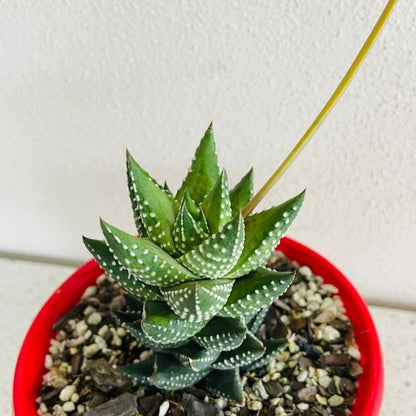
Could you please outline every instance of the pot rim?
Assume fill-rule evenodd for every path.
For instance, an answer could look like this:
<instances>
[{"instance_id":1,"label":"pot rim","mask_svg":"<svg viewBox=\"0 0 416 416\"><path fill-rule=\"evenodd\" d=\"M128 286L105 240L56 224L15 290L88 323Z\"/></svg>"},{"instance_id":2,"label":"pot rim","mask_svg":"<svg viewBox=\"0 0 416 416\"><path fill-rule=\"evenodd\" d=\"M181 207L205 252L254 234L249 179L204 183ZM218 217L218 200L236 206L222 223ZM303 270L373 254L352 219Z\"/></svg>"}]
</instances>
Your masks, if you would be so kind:
<instances>
[{"instance_id":1,"label":"pot rim","mask_svg":"<svg viewBox=\"0 0 416 416\"><path fill-rule=\"evenodd\" d=\"M343 273L322 256L304 245L287 237L283 237L277 247L290 259L302 264L308 265L314 273L323 277L325 283L334 284L339 290L338 294L342 299L347 314L353 325L357 344L361 353L361 364L363 368L363 372L358 381L358 388L351 416L377 416L381 407L384 385L384 375L382 353L376 329L366 303ZM95 260L90 260L79 268L55 290L40 310L30 327L22 344L16 366L13 385L13 408L15 416L37 416L37 410L35 402L42 383L42 376L45 372L44 358L48 351L50 340L55 333L52 328L53 323L70 311L74 305L81 298L87 286L94 285L97 277L103 273Z\"/></svg>"}]
</instances>

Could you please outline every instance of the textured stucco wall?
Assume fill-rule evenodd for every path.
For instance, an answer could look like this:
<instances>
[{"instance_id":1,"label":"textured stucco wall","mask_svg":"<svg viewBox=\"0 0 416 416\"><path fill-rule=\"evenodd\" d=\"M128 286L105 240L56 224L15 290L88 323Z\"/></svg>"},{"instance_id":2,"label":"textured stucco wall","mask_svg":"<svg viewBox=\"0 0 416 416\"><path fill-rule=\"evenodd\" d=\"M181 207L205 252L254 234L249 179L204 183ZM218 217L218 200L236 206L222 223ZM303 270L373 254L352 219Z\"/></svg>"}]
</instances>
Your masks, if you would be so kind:
<instances>
[{"instance_id":1,"label":"textured stucco wall","mask_svg":"<svg viewBox=\"0 0 416 416\"><path fill-rule=\"evenodd\" d=\"M384 6L385 0L221 1L24 1L0 1L0 251L4 251L70 259L88 258L79 235L99 236L98 216L134 232L124 175L124 152L126 146L159 181L167 178L171 187L175 189L186 171L197 142L210 121L214 121L220 163L227 168L231 184L254 165L256 187L261 186L305 130L338 83ZM277 203L307 187L307 200L289 235L315 248L339 266L368 299L415 306L416 280L416 167L415 135L416 127L416 67L415 52L416 6L412 0L401 0L386 28L358 76L313 141L262 206Z\"/></svg>"}]
</instances>

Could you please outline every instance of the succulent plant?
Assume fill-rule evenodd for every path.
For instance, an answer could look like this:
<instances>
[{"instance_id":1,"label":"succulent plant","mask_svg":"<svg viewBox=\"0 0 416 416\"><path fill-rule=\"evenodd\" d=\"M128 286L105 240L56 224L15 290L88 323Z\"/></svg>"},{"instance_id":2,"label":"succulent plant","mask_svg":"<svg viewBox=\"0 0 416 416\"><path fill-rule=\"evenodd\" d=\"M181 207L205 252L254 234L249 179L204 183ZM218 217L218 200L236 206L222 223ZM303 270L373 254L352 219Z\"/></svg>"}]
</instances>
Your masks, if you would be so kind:
<instances>
[{"instance_id":1,"label":"succulent plant","mask_svg":"<svg viewBox=\"0 0 416 416\"><path fill-rule=\"evenodd\" d=\"M116 281L129 292L126 311L113 311L117 319L141 343L155 351L151 358L119 368L139 383L151 384L163 389L179 389L201 382L204 388L216 395L240 402L244 401L239 369L253 369L264 365L285 346L285 339L273 339L262 342L255 334L270 304L288 288L294 277L292 272L276 272L265 267L267 259L297 214L304 197L304 192L280 205L243 218L240 212L252 198L253 172L249 171L233 189L229 190L226 172L219 169L211 124L200 142L189 170L179 190L174 196L166 185L161 186L127 153L127 180L138 236L129 234L101 220L105 241L84 238L85 244L107 275Z\"/></svg>"}]
</instances>

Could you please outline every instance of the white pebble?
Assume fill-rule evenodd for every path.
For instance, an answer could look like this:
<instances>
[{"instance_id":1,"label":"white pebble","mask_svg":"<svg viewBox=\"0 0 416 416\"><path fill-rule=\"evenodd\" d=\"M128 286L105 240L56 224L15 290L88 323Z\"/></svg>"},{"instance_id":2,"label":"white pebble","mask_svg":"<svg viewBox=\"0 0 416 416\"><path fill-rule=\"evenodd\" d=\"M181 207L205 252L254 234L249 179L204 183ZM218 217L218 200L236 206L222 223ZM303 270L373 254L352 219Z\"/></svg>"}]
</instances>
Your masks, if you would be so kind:
<instances>
[{"instance_id":1,"label":"white pebble","mask_svg":"<svg viewBox=\"0 0 416 416\"><path fill-rule=\"evenodd\" d=\"M323 284L322 287L322 289L330 293L334 294L338 293L338 288L331 284Z\"/></svg>"},{"instance_id":2,"label":"white pebble","mask_svg":"<svg viewBox=\"0 0 416 416\"><path fill-rule=\"evenodd\" d=\"M75 403L79 401L79 396L76 392L72 394L71 399L72 402Z\"/></svg>"},{"instance_id":3,"label":"white pebble","mask_svg":"<svg viewBox=\"0 0 416 416\"><path fill-rule=\"evenodd\" d=\"M47 354L45 357L45 361L44 365L46 369L51 369L52 365L53 365L53 361L51 355Z\"/></svg>"},{"instance_id":4,"label":"white pebble","mask_svg":"<svg viewBox=\"0 0 416 416\"><path fill-rule=\"evenodd\" d=\"M328 399L328 403L331 407L335 407L340 405L344 402L344 398L340 396L335 394Z\"/></svg>"},{"instance_id":5,"label":"white pebble","mask_svg":"<svg viewBox=\"0 0 416 416\"><path fill-rule=\"evenodd\" d=\"M73 385L68 385L62 389L59 395L59 399L64 402L66 402L70 400L71 396L75 393L76 389L77 388Z\"/></svg>"},{"instance_id":6,"label":"white pebble","mask_svg":"<svg viewBox=\"0 0 416 416\"><path fill-rule=\"evenodd\" d=\"M159 411L158 416L165 416L167 413L169 409L170 404L169 401L165 400L161 405L159 408Z\"/></svg>"},{"instance_id":7,"label":"white pebble","mask_svg":"<svg viewBox=\"0 0 416 416\"><path fill-rule=\"evenodd\" d=\"M85 406L81 404L77 406L77 412L81 414L83 414L85 411Z\"/></svg>"},{"instance_id":8,"label":"white pebble","mask_svg":"<svg viewBox=\"0 0 416 416\"><path fill-rule=\"evenodd\" d=\"M65 402L62 407L64 411L68 413L69 412L73 412L75 409L75 404L71 401L67 401L69 402Z\"/></svg>"},{"instance_id":9,"label":"white pebble","mask_svg":"<svg viewBox=\"0 0 416 416\"><path fill-rule=\"evenodd\" d=\"M304 411L309 409L309 405L306 403L300 402L302 403L297 404L297 408L300 410Z\"/></svg>"},{"instance_id":10,"label":"white pebble","mask_svg":"<svg viewBox=\"0 0 416 416\"><path fill-rule=\"evenodd\" d=\"M98 333L99 336L104 337L106 336L109 330L109 329L108 325L103 325L103 326L99 328Z\"/></svg>"},{"instance_id":11,"label":"white pebble","mask_svg":"<svg viewBox=\"0 0 416 416\"><path fill-rule=\"evenodd\" d=\"M88 317L87 322L88 324L93 325L97 325L102 321L102 317L98 312L94 312Z\"/></svg>"},{"instance_id":12,"label":"white pebble","mask_svg":"<svg viewBox=\"0 0 416 416\"><path fill-rule=\"evenodd\" d=\"M83 355L88 358L92 357L95 354L100 350L100 348L97 344L93 343L93 344L86 346L83 349Z\"/></svg>"},{"instance_id":13,"label":"white pebble","mask_svg":"<svg viewBox=\"0 0 416 416\"><path fill-rule=\"evenodd\" d=\"M361 355L359 349L353 346L350 346L347 351L349 355L353 358L354 358L359 361L361 359Z\"/></svg>"},{"instance_id":14,"label":"white pebble","mask_svg":"<svg viewBox=\"0 0 416 416\"><path fill-rule=\"evenodd\" d=\"M95 286L91 286L85 289L83 296L82 294L82 299L93 296L95 295L97 291L97 287Z\"/></svg>"}]
</instances>

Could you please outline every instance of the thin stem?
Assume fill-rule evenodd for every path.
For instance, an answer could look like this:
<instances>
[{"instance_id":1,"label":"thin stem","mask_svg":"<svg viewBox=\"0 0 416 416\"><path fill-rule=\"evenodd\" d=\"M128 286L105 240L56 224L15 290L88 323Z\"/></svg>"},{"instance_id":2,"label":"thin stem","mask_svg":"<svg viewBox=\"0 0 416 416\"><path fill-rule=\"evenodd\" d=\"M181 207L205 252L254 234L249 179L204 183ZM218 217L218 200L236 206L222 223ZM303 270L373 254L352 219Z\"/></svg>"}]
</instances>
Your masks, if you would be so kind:
<instances>
[{"instance_id":1,"label":"thin stem","mask_svg":"<svg viewBox=\"0 0 416 416\"><path fill-rule=\"evenodd\" d=\"M286 158L278 168L242 211L244 217L248 216L276 183L283 175L297 157L306 146L330 112L334 107L358 71L389 17L397 1L398 0L389 0L373 29L353 62L338 86L318 115L299 141Z\"/></svg>"}]
</instances>

